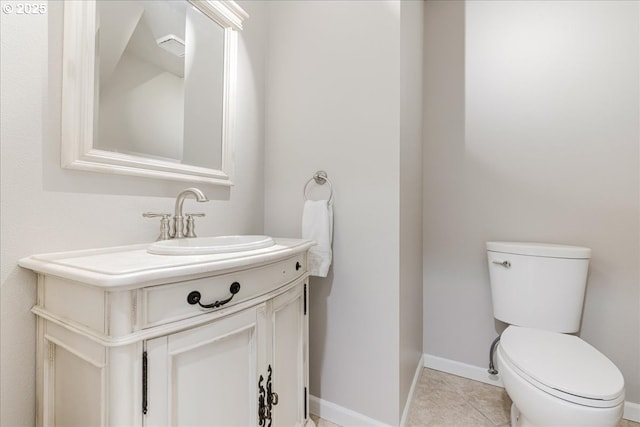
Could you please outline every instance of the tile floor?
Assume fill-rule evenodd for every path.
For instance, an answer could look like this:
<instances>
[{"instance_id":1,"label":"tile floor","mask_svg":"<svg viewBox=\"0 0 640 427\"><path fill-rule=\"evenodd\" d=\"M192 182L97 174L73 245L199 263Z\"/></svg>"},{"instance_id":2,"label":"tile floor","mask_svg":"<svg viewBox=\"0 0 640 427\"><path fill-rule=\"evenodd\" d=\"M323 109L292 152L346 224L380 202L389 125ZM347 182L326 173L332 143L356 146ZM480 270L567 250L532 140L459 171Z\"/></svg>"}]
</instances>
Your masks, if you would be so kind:
<instances>
[{"instance_id":1,"label":"tile floor","mask_svg":"<svg viewBox=\"0 0 640 427\"><path fill-rule=\"evenodd\" d=\"M510 426L509 417L511 401L504 389L464 378L425 368L422 373L416 387L407 420L407 427L433 427L437 426L444 427L454 426L469 427L482 426L491 427L495 426L506 427ZM332 423L312 416L318 427L339 427ZM640 423L623 420L618 427L640 427Z\"/></svg>"},{"instance_id":2,"label":"tile floor","mask_svg":"<svg viewBox=\"0 0 640 427\"><path fill-rule=\"evenodd\" d=\"M407 426L509 426L509 421L511 401L505 391L501 388L479 382L429 369L424 369L414 391L414 396L407 419Z\"/></svg>"}]
</instances>

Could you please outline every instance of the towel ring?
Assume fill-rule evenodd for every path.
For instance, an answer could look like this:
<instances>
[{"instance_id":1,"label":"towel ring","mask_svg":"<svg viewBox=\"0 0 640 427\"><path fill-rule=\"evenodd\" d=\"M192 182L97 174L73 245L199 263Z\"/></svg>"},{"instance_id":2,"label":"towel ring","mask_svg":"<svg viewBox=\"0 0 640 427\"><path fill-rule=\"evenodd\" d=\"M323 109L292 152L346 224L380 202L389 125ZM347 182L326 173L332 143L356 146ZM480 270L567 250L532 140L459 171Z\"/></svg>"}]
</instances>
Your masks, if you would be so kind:
<instances>
[{"instance_id":1,"label":"towel ring","mask_svg":"<svg viewBox=\"0 0 640 427\"><path fill-rule=\"evenodd\" d=\"M304 200L310 200L307 196L307 192L310 185L314 180L317 185L323 185L326 183L329 185L330 195L328 200L329 204L332 204L334 194L333 193L333 188L331 183L327 176L326 172L321 170L316 172L306 183L303 190L303 194Z\"/></svg>"}]
</instances>

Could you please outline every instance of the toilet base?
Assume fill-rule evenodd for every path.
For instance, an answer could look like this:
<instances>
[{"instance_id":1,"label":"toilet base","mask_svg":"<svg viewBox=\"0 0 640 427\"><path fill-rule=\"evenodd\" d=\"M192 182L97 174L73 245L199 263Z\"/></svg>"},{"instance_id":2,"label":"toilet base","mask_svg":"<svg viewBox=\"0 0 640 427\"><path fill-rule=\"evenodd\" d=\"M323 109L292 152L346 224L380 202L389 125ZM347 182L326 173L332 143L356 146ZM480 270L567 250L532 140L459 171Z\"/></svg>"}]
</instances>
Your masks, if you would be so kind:
<instances>
[{"instance_id":1,"label":"toilet base","mask_svg":"<svg viewBox=\"0 0 640 427\"><path fill-rule=\"evenodd\" d=\"M512 403L510 413L511 427L550 427L548 426L556 427L580 427L584 426L593 427L600 427L599 422L595 422L587 421L585 425L584 421L574 420L570 421L566 420L564 422L549 424L540 424L527 419L525 415L521 412L514 403ZM602 424L602 426L618 426L619 420L613 424Z\"/></svg>"},{"instance_id":2,"label":"toilet base","mask_svg":"<svg viewBox=\"0 0 640 427\"><path fill-rule=\"evenodd\" d=\"M510 413L511 427L540 427L526 419L514 403L512 403Z\"/></svg>"},{"instance_id":3,"label":"toilet base","mask_svg":"<svg viewBox=\"0 0 640 427\"><path fill-rule=\"evenodd\" d=\"M521 425L519 424L520 418L520 413L518 409L514 403L512 403L510 413L511 427L518 427Z\"/></svg>"}]
</instances>

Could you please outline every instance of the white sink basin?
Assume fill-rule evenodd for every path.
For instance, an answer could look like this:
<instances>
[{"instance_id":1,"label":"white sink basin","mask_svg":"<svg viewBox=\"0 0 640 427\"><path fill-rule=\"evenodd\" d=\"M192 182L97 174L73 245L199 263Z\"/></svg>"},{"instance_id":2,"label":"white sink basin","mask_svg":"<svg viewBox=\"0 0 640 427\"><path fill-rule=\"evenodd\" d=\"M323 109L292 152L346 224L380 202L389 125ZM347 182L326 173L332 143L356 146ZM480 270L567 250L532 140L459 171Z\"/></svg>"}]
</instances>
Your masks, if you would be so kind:
<instances>
[{"instance_id":1,"label":"white sink basin","mask_svg":"<svg viewBox=\"0 0 640 427\"><path fill-rule=\"evenodd\" d=\"M259 249L269 247L275 244L274 240L271 237L262 235L234 235L230 236L202 237L176 239L159 241L152 244L148 247L147 251L152 254L165 255L195 255L214 254L245 251Z\"/></svg>"}]
</instances>

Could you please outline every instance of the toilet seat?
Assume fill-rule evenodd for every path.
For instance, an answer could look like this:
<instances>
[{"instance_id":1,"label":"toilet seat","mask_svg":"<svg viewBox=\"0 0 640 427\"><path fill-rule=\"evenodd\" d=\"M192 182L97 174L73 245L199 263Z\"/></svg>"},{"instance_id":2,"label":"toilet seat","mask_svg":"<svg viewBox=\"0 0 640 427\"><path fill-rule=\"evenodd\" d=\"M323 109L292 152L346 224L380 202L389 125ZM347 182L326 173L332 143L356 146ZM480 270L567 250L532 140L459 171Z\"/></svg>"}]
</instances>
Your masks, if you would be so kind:
<instances>
[{"instance_id":1,"label":"toilet seat","mask_svg":"<svg viewBox=\"0 0 640 427\"><path fill-rule=\"evenodd\" d=\"M499 350L508 364L522 377L528 382L539 389L564 400L589 407L613 407L624 401L624 380L618 368L598 350L576 336L542 330L513 326L509 326L501 336Z\"/></svg>"}]
</instances>

